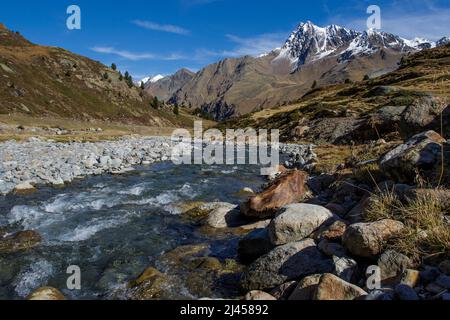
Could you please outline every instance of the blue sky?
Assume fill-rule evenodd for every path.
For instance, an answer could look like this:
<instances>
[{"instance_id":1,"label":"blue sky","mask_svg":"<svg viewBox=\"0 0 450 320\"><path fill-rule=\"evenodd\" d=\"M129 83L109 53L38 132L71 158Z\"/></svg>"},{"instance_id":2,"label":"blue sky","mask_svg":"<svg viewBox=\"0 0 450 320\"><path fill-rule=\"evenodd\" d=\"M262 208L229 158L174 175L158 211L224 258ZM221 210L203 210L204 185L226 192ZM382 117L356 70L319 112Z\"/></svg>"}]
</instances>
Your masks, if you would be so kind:
<instances>
[{"instance_id":1,"label":"blue sky","mask_svg":"<svg viewBox=\"0 0 450 320\"><path fill-rule=\"evenodd\" d=\"M28 1L2 1L0 12L0 22L13 30L19 31L29 39L38 44L58 46L100 61L109 65L114 61L122 71L128 70L136 78L158 74L168 75L183 67L196 71L208 64L226 57L234 57L247 54L256 55L281 46L290 33L300 22L310 20L318 25L337 24L360 30L364 30L367 17L366 10L369 5L378 4L382 11L382 29L409 38L419 36L434 40L450 33L450 0L396 0L392 1L338 0L278 0L274 1L264 0L134 0L129 2L105 0L46 0ZM81 8L82 29L70 31L66 28L66 8L74 3Z\"/></svg>"}]
</instances>

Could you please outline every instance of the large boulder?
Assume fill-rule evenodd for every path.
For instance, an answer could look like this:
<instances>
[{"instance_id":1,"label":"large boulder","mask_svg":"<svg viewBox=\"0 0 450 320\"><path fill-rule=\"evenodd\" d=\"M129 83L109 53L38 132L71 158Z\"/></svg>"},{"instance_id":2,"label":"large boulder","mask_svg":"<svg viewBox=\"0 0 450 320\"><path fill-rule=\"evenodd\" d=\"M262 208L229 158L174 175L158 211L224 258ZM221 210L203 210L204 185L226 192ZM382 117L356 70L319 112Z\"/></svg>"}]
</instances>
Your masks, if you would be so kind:
<instances>
[{"instance_id":1,"label":"large boulder","mask_svg":"<svg viewBox=\"0 0 450 320\"><path fill-rule=\"evenodd\" d=\"M66 300L64 296L58 289L50 287L42 287L32 292L26 299L28 300L49 301L57 301Z\"/></svg>"},{"instance_id":2,"label":"large boulder","mask_svg":"<svg viewBox=\"0 0 450 320\"><path fill-rule=\"evenodd\" d=\"M239 206L228 203L213 203L213 206L211 206L212 211L207 216L204 221L205 225L210 227L219 229L238 226L243 223L239 210L236 209Z\"/></svg>"},{"instance_id":3,"label":"large boulder","mask_svg":"<svg viewBox=\"0 0 450 320\"><path fill-rule=\"evenodd\" d=\"M404 228L403 223L394 220L387 219L371 223L360 223L354 224L348 227L343 237L343 243L347 250L354 255L361 257L373 258L375 256L381 253L387 240L388 240L394 236Z\"/></svg>"},{"instance_id":4,"label":"large boulder","mask_svg":"<svg viewBox=\"0 0 450 320\"><path fill-rule=\"evenodd\" d=\"M394 279L401 276L408 268L412 266L412 261L406 256L393 250L388 250L381 255L378 261L378 265L381 271L381 279L383 280Z\"/></svg>"},{"instance_id":5,"label":"large boulder","mask_svg":"<svg viewBox=\"0 0 450 320\"><path fill-rule=\"evenodd\" d=\"M319 250L312 239L307 239L302 241L290 243L276 248L271 251L254 262L243 275L241 282L242 287L248 291L255 290L264 290L271 289L288 281L299 279L312 274L319 273L330 272L333 268L332 260L324 256Z\"/></svg>"},{"instance_id":6,"label":"large boulder","mask_svg":"<svg viewBox=\"0 0 450 320\"><path fill-rule=\"evenodd\" d=\"M319 283L322 276L321 274L317 274L309 276L308 276L302 279L294 290L290 296L288 300L294 300L301 301L312 300L317 289L317 287Z\"/></svg>"},{"instance_id":7,"label":"large boulder","mask_svg":"<svg viewBox=\"0 0 450 320\"><path fill-rule=\"evenodd\" d=\"M277 300L276 298L269 294L265 292L256 290L250 292L245 296L244 300L249 301L268 301Z\"/></svg>"},{"instance_id":8,"label":"large boulder","mask_svg":"<svg viewBox=\"0 0 450 320\"><path fill-rule=\"evenodd\" d=\"M269 233L272 244L276 245L280 245L305 239L326 222L333 219L333 214L327 209L321 206L309 204L292 204L282 208L276 218L271 223L269 226Z\"/></svg>"},{"instance_id":9,"label":"large boulder","mask_svg":"<svg viewBox=\"0 0 450 320\"><path fill-rule=\"evenodd\" d=\"M367 295L367 292L360 288L343 280L340 278L332 274L324 274L321 278L314 295L314 300L354 300L362 297Z\"/></svg>"},{"instance_id":10,"label":"large boulder","mask_svg":"<svg viewBox=\"0 0 450 320\"><path fill-rule=\"evenodd\" d=\"M265 229L257 229L251 232L239 241L238 248L238 254L241 261L245 263L250 263L271 251L274 247L270 240L268 229L264 228Z\"/></svg>"},{"instance_id":11,"label":"large boulder","mask_svg":"<svg viewBox=\"0 0 450 320\"><path fill-rule=\"evenodd\" d=\"M429 131L417 135L388 153L380 159L380 167L382 171L396 181L404 183L415 183L419 175L429 181L436 181L440 175L441 169L442 145L446 140L434 131Z\"/></svg>"},{"instance_id":12,"label":"large boulder","mask_svg":"<svg viewBox=\"0 0 450 320\"><path fill-rule=\"evenodd\" d=\"M129 292L129 296L134 300L151 300L161 298L163 292L165 288L167 281L167 276L163 274L154 268L150 267L143 272L138 278L130 282L128 285L130 289Z\"/></svg>"},{"instance_id":13,"label":"large boulder","mask_svg":"<svg viewBox=\"0 0 450 320\"><path fill-rule=\"evenodd\" d=\"M417 99L405 109L401 116L400 127L400 132L403 137L409 138L420 132L430 130L434 130L441 133L441 113L442 117L443 131L445 136L449 139L450 127L450 104L448 100L443 98L430 96L424 96Z\"/></svg>"},{"instance_id":14,"label":"large boulder","mask_svg":"<svg viewBox=\"0 0 450 320\"><path fill-rule=\"evenodd\" d=\"M299 202L304 199L307 193L306 181L308 180L308 174L302 171L294 170L284 174L275 180L268 189L244 202L241 206L241 211L245 216L264 219L265 218L273 218L279 210L283 207L290 204Z\"/></svg>"}]
</instances>

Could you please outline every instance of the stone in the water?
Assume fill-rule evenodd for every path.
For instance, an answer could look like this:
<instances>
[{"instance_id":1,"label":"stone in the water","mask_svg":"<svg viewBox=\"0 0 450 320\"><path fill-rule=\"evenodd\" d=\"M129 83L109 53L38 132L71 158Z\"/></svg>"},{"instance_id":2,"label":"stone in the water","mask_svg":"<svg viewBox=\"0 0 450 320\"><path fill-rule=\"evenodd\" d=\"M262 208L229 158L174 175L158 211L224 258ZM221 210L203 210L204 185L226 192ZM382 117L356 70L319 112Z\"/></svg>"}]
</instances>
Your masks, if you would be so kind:
<instances>
[{"instance_id":1,"label":"stone in the water","mask_svg":"<svg viewBox=\"0 0 450 320\"><path fill-rule=\"evenodd\" d=\"M324 256L316 246L312 239L307 239L302 241L290 243L282 246L277 247L267 254L263 256L254 262L243 275L241 282L242 287L248 291L255 290L269 290L288 281L299 279L312 274L330 272L333 267L332 260Z\"/></svg>"},{"instance_id":2,"label":"stone in the water","mask_svg":"<svg viewBox=\"0 0 450 320\"><path fill-rule=\"evenodd\" d=\"M276 298L269 294L265 292L256 290L250 292L245 296L245 300L250 301L266 301L277 300Z\"/></svg>"},{"instance_id":3,"label":"stone in the water","mask_svg":"<svg viewBox=\"0 0 450 320\"><path fill-rule=\"evenodd\" d=\"M57 301L66 300L64 296L58 289L50 287L42 287L32 292L26 299L29 300L53 301Z\"/></svg>"},{"instance_id":4,"label":"stone in the water","mask_svg":"<svg viewBox=\"0 0 450 320\"><path fill-rule=\"evenodd\" d=\"M36 190L31 181L26 181L15 186L14 191L17 194L26 194L32 192Z\"/></svg>"},{"instance_id":5,"label":"stone in the water","mask_svg":"<svg viewBox=\"0 0 450 320\"><path fill-rule=\"evenodd\" d=\"M304 199L307 193L306 180L307 182L308 176L306 172L295 170L294 171L288 172L279 177L268 189L244 202L241 206L241 212L246 216L262 219L274 217L278 211L278 210L287 205L299 202Z\"/></svg>"},{"instance_id":6,"label":"stone in the water","mask_svg":"<svg viewBox=\"0 0 450 320\"><path fill-rule=\"evenodd\" d=\"M239 210L236 210L238 206L228 203L215 203L213 209L208 215L205 220L205 224L210 227L219 229L223 228L234 227L238 226L242 221Z\"/></svg>"},{"instance_id":7,"label":"stone in the water","mask_svg":"<svg viewBox=\"0 0 450 320\"><path fill-rule=\"evenodd\" d=\"M348 227L343 237L343 243L349 252L357 256L371 258L381 253L386 242L388 240L401 231L404 227L402 222L387 219L371 223L360 223L354 224Z\"/></svg>"},{"instance_id":8,"label":"stone in the water","mask_svg":"<svg viewBox=\"0 0 450 320\"><path fill-rule=\"evenodd\" d=\"M293 300L304 301L312 300L315 292L322 276L321 274L316 274L314 275L308 276L299 281L298 285L297 286L289 298L289 300Z\"/></svg>"},{"instance_id":9,"label":"stone in the water","mask_svg":"<svg viewBox=\"0 0 450 320\"><path fill-rule=\"evenodd\" d=\"M305 239L323 224L333 218L333 214L327 209L320 206L308 204L292 204L286 206L281 209L276 217L269 226L269 232L271 240L274 245L280 245Z\"/></svg>"},{"instance_id":10,"label":"stone in the water","mask_svg":"<svg viewBox=\"0 0 450 320\"><path fill-rule=\"evenodd\" d=\"M147 268L136 280L129 282L130 291L129 296L134 300L151 300L160 298L165 284L167 280L166 276L154 268Z\"/></svg>"},{"instance_id":11,"label":"stone in the water","mask_svg":"<svg viewBox=\"0 0 450 320\"><path fill-rule=\"evenodd\" d=\"M354 300L362 297L367 295L367 292L360 288L352 284L345 281L334 275L330 274L324 274L321 278L314 295L314 300Z\"/></svg>"},{"instance_id":12,"label":"stone in the water","mask_svg":"<svg viewBox=\"0 0 450 320\"><path fill-rule=\"evenodd\" d=\"M26 250L30 249L34 247L40 243L42 239L39 233L35 231L22 231L13 235L0 239L0 253L8 254Z\"/></svg>"}]
</instances>

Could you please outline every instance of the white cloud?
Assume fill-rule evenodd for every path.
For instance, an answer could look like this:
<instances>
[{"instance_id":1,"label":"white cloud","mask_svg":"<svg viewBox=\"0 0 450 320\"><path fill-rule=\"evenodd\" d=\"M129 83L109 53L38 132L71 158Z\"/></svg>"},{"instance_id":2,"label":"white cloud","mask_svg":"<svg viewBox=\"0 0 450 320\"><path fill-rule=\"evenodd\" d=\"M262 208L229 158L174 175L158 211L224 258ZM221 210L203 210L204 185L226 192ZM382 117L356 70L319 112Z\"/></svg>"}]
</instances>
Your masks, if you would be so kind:
<instances>
[{"instance_id":1,"label":"white cloud","mask_svg":"<svg viewBox=\"0 0 450 320\"><path fill-rule=\"evenodd\" d=\"M434 1L420 1L412 0L407 3L401 1L397 2L393 2L390 6L381 6L382 22L382 30L388 32L410 39L417 37L421 37L431 40L437 40L443 37L450 35L450 8L438 7ZM342 17L331 22L341 24L359 30L363 30L367 29L366 22L368 15L363 15L359 19L349 20Z\"/></svg>"},{"instance_id":2,"label":"white cloud","mask_svg":"<svg viewBox=\"0 0 450 320\"><path fill-rule=\"evenodd\" d=\"M135 53L128 51L124 50L120 50L113 47L92 47L91 50L98 53L108 54L112 54L121 57L125 59L134 61L145 60L154 59L155 57L156 56L150 53Z\"/></svg>"},{"instance_id":3,"label":"white cloud","mask_svg":"<svg viewBox=\"0 0 450 320\"><path fill-rule=\"evenodd\" d=\"M234 48L227 50L222 50L198 49L192 59L201 62L206 61L212 58L235 57L239 57L248 55L253 56L258 56L264 53L268 53L277 48L281 47L284 43L287 37L285 33L270 33L266 34L262 34L250 37L242 37L229 34L225 36L230 41L235 44Z\"/></svg>"},{"instance_id":4,"label":"white cloud","mask_svg":"<svg viewBox=\"0 0 450 320\"><path fill-rule=\"evenodd\" d=\"M229 40L238 45L238 46L231 50L224 51L224 55L233 57L247 55L257 56L258 55L269 52L283 45L287 37L285 33L270 33L266 34L263 34L251 37L245 38L230 34L226 35Z\"/></svg>"},{"instance_id":5,"label":"white cloud","mask_svg":"<svg viewBox=\"0 0 450 320\"><path fill-rule=\"evenodd\" d=\"M167 24L160 24L153 22L149 21L135 20L131 22L138 26L146 29L171 33L182 35L189 35L190 31L186 29L179 26Z\"/></svg>"},{"instance_id":6,"label":"white cloud","mask_svg":"<svg viewBox=\"0 0 450 320\"><path fill-rule=\"evenodd\" d=\"M136 53L124 50L117 49L113 47L102 47L99 46L91 48L91 50L98 53L115 55L127 60L135 61L146 60L156 60L169 61L182 60L187 58L182 55L177 53L173 53L165 55L158 55L151 53Z\"/></svg>"}]
</instances>

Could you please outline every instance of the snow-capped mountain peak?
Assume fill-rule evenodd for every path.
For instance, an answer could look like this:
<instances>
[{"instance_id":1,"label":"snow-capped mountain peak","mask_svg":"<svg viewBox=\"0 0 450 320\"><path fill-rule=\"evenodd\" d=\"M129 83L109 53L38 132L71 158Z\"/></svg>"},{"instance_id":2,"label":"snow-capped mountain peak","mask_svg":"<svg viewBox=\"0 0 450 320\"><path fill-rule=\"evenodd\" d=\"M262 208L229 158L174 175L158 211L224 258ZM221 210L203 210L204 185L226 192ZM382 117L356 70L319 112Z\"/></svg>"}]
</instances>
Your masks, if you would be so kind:
<instances>
[{"instance_id":1,"label":"snow-capped mountain peak","mask_svg":"<svg viewBox=\"0 0 450 320\"><path fill-rule=\"evenodd\" d=\"M165 76L158 74L160 75L157 75L153 77L150 80L149 78L150 83L155 83L164 78L165 78Z\"/></svg>"},{"instance_id":2,"label":"snow-capped mountain peak","mask_svg":"<svg viewBox=\"0 0 450 320\"><path fill-rule=\"evenodd\" d=\"M294 66L295 68L308 62L320 59L329 55L346 44L350 42L360 34L358 32L335 25L331 25L325 28L314 25L311 21L299 25L290 36L283 47L281 48L279 56L276 59L288 58Z\"/></svg>"},{"instance_id":3,"label":"snow-capped mountain peak","mask_svg":"<svg viewBox=\"0 0 450 320\"><path fill-rule=\"evenodd\" d=\"M145 77L138 81L137 83L139 86L143 84L145 85L149 83L155 83L164 78L166 77L162 75L157 75L155 76Z\"/></svg>"},{"instance_id":4,"label":"snow-capped mountain peak","mask_svg":"<svg viewBox=\"0 0 450 320\"><path fill-rule=\"evenodd\" d=\"M441 38L441 39L437 41L436 46L442 46L450 44L450 37L445 37Z\"/></svg>"},{"instance_id":5,"label":"snow-capped mountain peak","mask_svg":"<svg viewBox=\"0 0 450 320\"><path fill-rule=\"evenodd\" d=\"M396 35L378 30L370 29L363 32L359 32L336 25L332 25L325 27L320 27L309 21L299 25L289 37L277 56L273 61L288 60L293 70L294 71L303 65L319 60L326 57L337 56L339 62L346 61L360 55L369 55L381 50L386 49L400 53L416 51L434 47L438 44L422 38L416 38L412 40L404 39ZM450 43L450 38L443 38L440 42L441 44Z\"/></svg>"}]
</instances>

